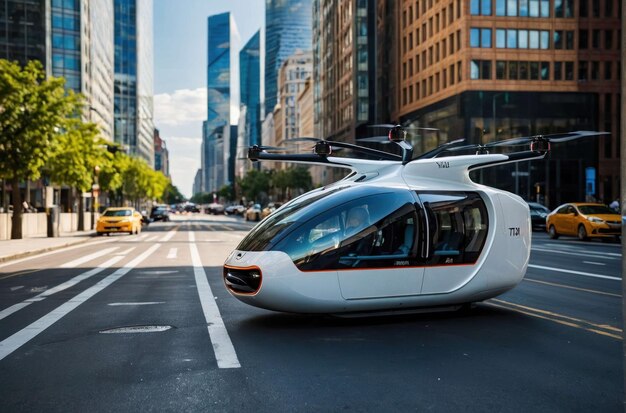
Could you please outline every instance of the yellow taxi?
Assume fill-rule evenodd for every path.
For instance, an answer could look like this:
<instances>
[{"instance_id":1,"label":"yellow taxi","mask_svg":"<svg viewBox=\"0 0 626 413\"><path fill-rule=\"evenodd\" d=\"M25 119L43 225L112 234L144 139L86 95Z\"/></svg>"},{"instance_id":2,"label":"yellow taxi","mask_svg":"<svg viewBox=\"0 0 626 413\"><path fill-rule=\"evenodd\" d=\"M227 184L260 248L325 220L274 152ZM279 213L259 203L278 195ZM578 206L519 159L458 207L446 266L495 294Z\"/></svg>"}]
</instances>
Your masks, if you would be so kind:
<instances>
[{"instance_id":1,"label":"yellow taxi","mask_svg":"<svg viewBox=\"0 0 626 413\"><path fill-rule=\"evenodd\" d=\"M593 203L569 203L560 206L548 215L546 219L546 225L550 238L555 239L562 235L576 236L581 240L585 240L591 237L613 238L618 239L621 235L621 216L605 205Z\"/></svg>"},{"instance_id":2,"label":"yellow taxi","mask_svg":"<svg viewBox=\"0 0 626 413\"><path fill-rule=\"evenodd\" d=\"M97 235L124 232L131 234L139 234L141 230L142 215L132 207L112 207L106 209L97 221L96 228Z\"/></svg>"}]
</instances>

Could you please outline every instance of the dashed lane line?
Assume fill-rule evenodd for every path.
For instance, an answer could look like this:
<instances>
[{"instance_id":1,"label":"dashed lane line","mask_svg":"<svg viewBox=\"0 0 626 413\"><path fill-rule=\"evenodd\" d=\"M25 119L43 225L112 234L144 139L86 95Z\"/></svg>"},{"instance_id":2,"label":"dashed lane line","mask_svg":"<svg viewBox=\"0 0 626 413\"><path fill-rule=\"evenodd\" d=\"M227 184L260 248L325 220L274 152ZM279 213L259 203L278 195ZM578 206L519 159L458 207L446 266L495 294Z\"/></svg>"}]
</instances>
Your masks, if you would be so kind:
<instances>
[{"instance_id":1,"label":"dashed lane line","mask_svg":"<svg viewBox=\"0 0 626 413\"><path fill-rule=\"evenodd\" d=\"M107 287L129 272L152 254L156 250L160 247L160 244L155 244L133 260L113 273L81 293L69 300L46 315L11 336L0 342L0 361L38 335L93 296Z\"/></svg>"},{"instance_id":2,"label":"dashed lane line","mask_svg":"<svg viewBox=\"0 0 626 413\"><path fill-rule=\"evenodd\" d=\"M557 287L562 288L591 293L621 298L622 297L620 294L616 294L602 291L588 289L577 287L556 283L532 279L526 277L522 280L524 281Z\"/></svg>"},{"instance_id":3,"label":"dashed lane line","mask_svg":"<svg viewBox=\"0 0 626 413\"><path fill-rule=\"evenodd\" d=\"M109 254L119 248L117 247L113 247L111 248L107 248L88 255L84 256L72 261L62 264L59 268L74 268L84 263L105 255Z\"/></svg>"},{"instance_id":4,"label":"dashed lane line","mask_svg":"<svg viewBox=\"0 0 626 413\"><path fill-rule=\"evenodd\" d=\"M543 270L559 272L571 274L583 276L595 278L605 279L619 281L623 280L619 277L610 276L606 275L591 273L579 271L565 269L561 268L551 267L529 264L528 267L530 268L541 269Z\"/></svg>"}]
</instances>

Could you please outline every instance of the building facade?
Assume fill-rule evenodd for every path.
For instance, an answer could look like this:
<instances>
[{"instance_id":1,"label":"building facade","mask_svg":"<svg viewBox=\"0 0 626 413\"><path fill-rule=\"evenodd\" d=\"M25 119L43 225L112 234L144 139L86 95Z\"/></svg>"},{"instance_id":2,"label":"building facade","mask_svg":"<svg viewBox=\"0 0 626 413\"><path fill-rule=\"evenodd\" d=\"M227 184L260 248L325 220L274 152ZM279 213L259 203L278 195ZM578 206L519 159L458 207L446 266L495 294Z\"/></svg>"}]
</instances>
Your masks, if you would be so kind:
<instances>
[{"instance_id":1,"label":"building facade","mask_svg":"<svg viewBox=\"0 0 626 413\"><path fill-rule=\"evenodd\" d=\"M159 171L163 173L166 177L170 177L169 166L169 152L167 148L166 142L160 137L160 133L158 129L154 129L154 144L155 160L154 167L155 171Z\"/></svg>"},{"instance_id":2,"label":"building facade","mask_svg":"<svg viewBox=\"0 0 626 413\"><path fill-rule=\"evenodd\" d=\"M265 37L265 44L264 105L263 118L274 111L274 107L277 103L278 81L278 73L283 61L297 50L311 50L312 46L311 32L312 28L312 15L311 0L266 0L266 9L265 20L266 24Z\"/></svg>"},{"instance_id":3,"label":"building facade","mask_svg":"<svg viewBox=\"0 0 626 413\"><path fill-rule=\"evenodd\" d=\"M379 34L377 30L375 0L352 0L348 1L328 0L315 0L313 4L313 48L314 116L317 136L325 138L349 142L354 142L357 137L366 137L368 132L365 126L376 122L376 106L384 108L385 104L377 99L376 92L377 81L389 88L388 75L382 74L377 80L376 73L376 44ZM378 122L389 120L380 118Z\"/></svg>"},{"instance_id":4,"label":"building facade","mask_svg":"<svg viewBox=\"0 0 626 413\"><path fill-rule=\"evenodd\" d=\"M393 98L391 118L405 125L440 128L440 134L424 133L413 138L417 152L426 151L446 141L464 137L471 143L487 142L514 137L582 130L599 130L611 132L611 136L601 138L597 141L578 141L556 146L547 161L494 168L477 179L515 192L529 200L538 200L551 207L567 201L594 199L609 202L619 194L619 146L620 28L621 2L617 0L590 1L586 0L446 0L442 1L402 1L396 12L399 59L395 68L397 93ZM597 192L586 190L586 173L598 171Z\"/></svg>"},{"instance_id":5,"label":"building facade","mask_svg":"<svg viewBox=\"0 0 626 413\"><path fill-rule=\"evenodd\" d=\"M276 142L277 146L285 145L287 140L294 138L303 136L300 131L298 119L298 111L297 100L300 93L305 87L307 80L311 77L312 71L312 55L311 51L299 51L286 58L280 68L278 80L278 97L281 110L281 115L280 123L275 122L275 127L281 139Z\"/></svg>"},{"instance_id":6,"label":"building facade","mask_svg":"<svg viewBox=\"0 0 626 413\"><path fill-rule=\"evenodd\" d=\"M152 0L114 0L114 15L115 55L114 66L115 78L114 101L114 130L115 142L121 144L129 154L138 156L146 160L150 166L154 164L153 127L153 32L152 27L153 7Z\"/></svg>"},{"instance_id":7,"label":"building facade","mask_svg":"<svg viewBox=\"0 0 626 413\"><path fill-rule=\"evenodd\" d=\"M207 119L203 126L203 159L202 168L204 175L203 182L205 186L202 191L209 192L217 192L225 183L225 176L224 150L231 147L229 143L225 145L224 141L225 133L229 138L230 134L229 126L230 122L230 72L231 64L230 60L231 34L231 17L229 12L216 15L209 16L208 20L207 79Z\"/></svg>"}]
</instances>

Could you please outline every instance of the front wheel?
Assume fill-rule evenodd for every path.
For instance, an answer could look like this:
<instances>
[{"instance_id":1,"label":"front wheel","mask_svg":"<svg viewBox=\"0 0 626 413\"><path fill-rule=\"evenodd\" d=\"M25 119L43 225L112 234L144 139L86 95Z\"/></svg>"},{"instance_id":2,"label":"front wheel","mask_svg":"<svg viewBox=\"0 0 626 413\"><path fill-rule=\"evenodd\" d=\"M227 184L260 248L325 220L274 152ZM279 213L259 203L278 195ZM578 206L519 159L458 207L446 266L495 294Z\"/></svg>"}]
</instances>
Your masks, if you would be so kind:
<instances>
[{"instance_id":1,"label":"front wheel","mask_svg":"<svg viewBox=\"0 0 626 413\"><path fill-rule=\"evenodd\" d=\"M587 240L587 232L584 226L585 225L579 225L578 230L578 234L577 232L578 238L579 240L583 241Z\"/></svg>"},{"instance_id":2,"label":"front wheel","mask_svg":"<svg viewBox=\"0 0 626 413\"><path fill-rule=\"evenodd\" d=\"M549 236L552 239L558 239L559 236L554 225L551 225L548 230Z\"/></svg>"}]
</instances>

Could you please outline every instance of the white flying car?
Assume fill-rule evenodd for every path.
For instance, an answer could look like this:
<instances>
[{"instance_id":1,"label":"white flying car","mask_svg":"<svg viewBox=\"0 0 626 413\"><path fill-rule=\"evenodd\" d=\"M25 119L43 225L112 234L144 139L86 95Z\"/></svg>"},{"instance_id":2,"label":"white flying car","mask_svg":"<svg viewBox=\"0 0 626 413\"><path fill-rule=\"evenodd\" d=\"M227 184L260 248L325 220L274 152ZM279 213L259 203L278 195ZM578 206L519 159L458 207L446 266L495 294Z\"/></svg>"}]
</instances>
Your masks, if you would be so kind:
<instances>
[{"instance_id":1,"label":"white flying car","mask_svg":"<svg viewBox=\"0 0 626 413\"><path fill-rule=\"evenodd\" d=\"M524 276L528 265L531 245L531 222L527 204L517 195L473 182L469 177L470 170L508 163L542 158L550 151L550 142L559 142L605 133L585 131L507 140L484 145L461 146L459 141L451 142L415 158L411 146L405 141L406 131L399 125L389 130L389 140L401 146L403 154L398 155L346 143L316 140L313 154L290 154L272 152L276 148L250 147L248 156L252 161L262 160L316 164L348 168L353 170L346 178L293 199L253 228L226 260L223 271L226 288L234 297L252 306L283 312L355 315L375 313L397 313L455 307L495 297L516 286ZM529 150L504 154L488 154L490 146L530 144ZM337 149L353 150L375 160L332 156ZM474 155L453 155L459 151L478 149Z\"/></svg>"}]
</instances>

